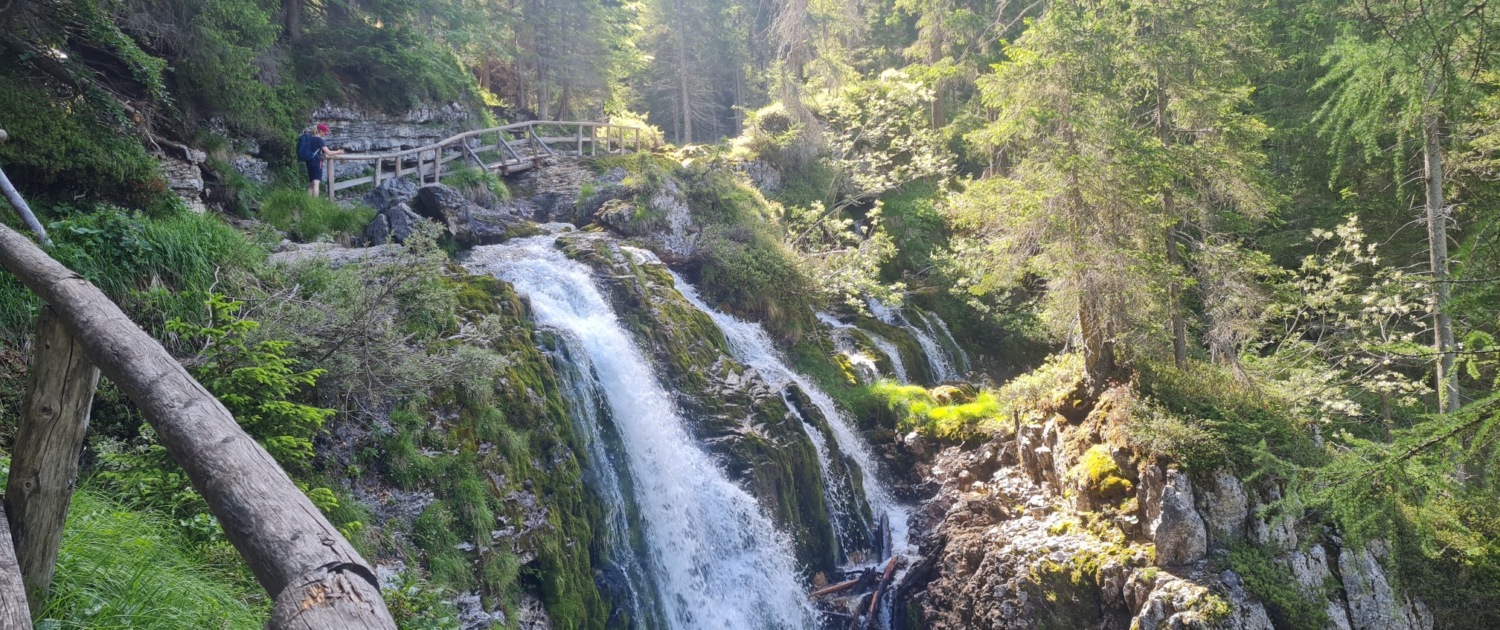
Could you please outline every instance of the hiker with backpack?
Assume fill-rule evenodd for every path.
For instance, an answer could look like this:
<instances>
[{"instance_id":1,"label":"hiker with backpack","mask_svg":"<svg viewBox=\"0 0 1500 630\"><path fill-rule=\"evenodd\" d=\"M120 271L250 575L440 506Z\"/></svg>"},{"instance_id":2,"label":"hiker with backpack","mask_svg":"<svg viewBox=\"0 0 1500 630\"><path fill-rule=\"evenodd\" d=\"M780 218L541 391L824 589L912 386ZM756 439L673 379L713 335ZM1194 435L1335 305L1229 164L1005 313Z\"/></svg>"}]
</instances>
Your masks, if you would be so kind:
<instances>
[{"instance_id":1,"label":"hiker with backpack","mask_svg":"<svg viewBox=\"0 0 1500 630\"><path fill-rule=\"evenodd\" d=\"M297 140L297 159L306 164L306 170L310 181L308 191L309 195L316 197L320 195L320 183L324 176L324 157L344 154L344 150L331 149L327 147L325 139L329 134L329 127L325 124L318 124L314 133L303 133Z\"/></svg>"}]
</instances>

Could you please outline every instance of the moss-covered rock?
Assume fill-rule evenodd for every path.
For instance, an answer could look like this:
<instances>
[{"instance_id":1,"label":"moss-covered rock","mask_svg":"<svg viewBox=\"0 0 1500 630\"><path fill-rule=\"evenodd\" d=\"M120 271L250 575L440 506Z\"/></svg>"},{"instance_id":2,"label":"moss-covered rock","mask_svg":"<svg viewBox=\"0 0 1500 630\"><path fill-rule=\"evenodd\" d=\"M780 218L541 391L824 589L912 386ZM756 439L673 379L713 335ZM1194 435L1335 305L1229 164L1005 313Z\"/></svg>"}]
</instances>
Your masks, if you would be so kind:
<instances>
[{"instance_id":1,"label":"moss-covered rock","mask_svg":"<svg viewBox=\"0 0 1500 630\"><path fill-rule=\"evenodd\" d=\"M513 617L522 590L540 597L557 628L607 628L613 608L595 583L596 532L602 531L603 506L599 498L583 484L584 446L575 432L559 390L558 378L537 346L530 308L509 284L487 276L453 276L460 310L475 323L486 316L501 326L488 326L490 349L507 358L491 386L460 387L405 404L390 415L390 431L381 437L379 453L370 452L367 463L403 491L431 492L434 498L411 523L410 538L434 582L458 591L477 590L490 608L502 608ZM398 539L386 537L387 553L405 553Z\"/></svg>"},{"instance_id":2,"label":"moss-covered rock","mask_svg":"<svg viewBox=\"0 0 1500 630\"><path fill-rule=\"evenodd\" d=\"M830 520L817 452L800 422L779 393L747 367L732 358L726 340L712 320L678 293L668 270L662 265L640 265L612 239L601 234L577 234L558 239L566 255L594 267L621 321L663 371L663 377L683 409L691 432L715 455L730 477L755 496L781 529L792 535L798 560L809 573L832 569L839 559L839 547Z\"/></svg>"}]
</instances>

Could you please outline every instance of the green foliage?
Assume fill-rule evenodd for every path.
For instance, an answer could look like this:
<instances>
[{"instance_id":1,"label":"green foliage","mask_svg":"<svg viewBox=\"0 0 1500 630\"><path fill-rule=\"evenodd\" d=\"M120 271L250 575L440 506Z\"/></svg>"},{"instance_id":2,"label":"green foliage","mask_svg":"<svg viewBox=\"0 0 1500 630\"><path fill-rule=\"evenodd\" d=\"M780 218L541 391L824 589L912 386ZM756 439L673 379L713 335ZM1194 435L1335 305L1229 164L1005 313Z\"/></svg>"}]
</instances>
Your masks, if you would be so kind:
<instances>
[{"instance_id":1,"label":"green foliage","mask_svg":"<svg viewBox=\"0 0 1500 630\"><path fill-rule=\"evenodd\" d=\"M1267 476L1277 479L1297 477L1303 467L1317 466L1326 461L1326 452L1314 445L1305 421L1289 412L1289 404L1236 378L1228 369L1192 362L1187 371L1150 363L1141 367L1138 386L1142 396L1152 401L1133 422L1133 434L1151 447L1194 469L1205 471L1226 464L1245 481Z\"/></svg>"},{"instance_id":2,"label":"green foliage","mask_svg":"<svg viewBox=\"0 0 1500 630\"><path fill-rule=\"evenodd\" d=\"M1266 605L1276 627L1294 630L1321 630L1329 622L1327 612L1320 603L1324 598L1324 593L1304 593L1296 580L1285 566L1276 562L1269 553L1260 548L1239 542L1229 550L1228 564L1243 580L1249 592Z\"/></svg>"},{"instance_id":3,"label":"green foliage","mask_svg":"<svg viewBox=\"0 0 1500 630\"><path fill-rule=\"evenodd\" d=\"M48 253L64 265L92 282L123 307L138 324L165 337L164 322L175 317L195 322L203 317L203 296L200 292L225 276L256 268L266 257L268 251L214 216L183 212L156 219L106 206L76 209L70 206L54 206L53 212L63 217L48 226L55 245ZM13 335L31 331L39 301L10 274L0 274L0 328Z\"/></svg>"},{"instance_id":4,"label":"green foliage","mask_svg":"<svg viewBox=\"0 0 1500 630\"><path fill-rule=\"evenodd\" d=\"M293 188L282 188L272 191L264 200L259 217L279 229L288 232L303 242L313 242L325 236L360 234L374 217L374 211L361 205L346 209L323 197L311 197L305 190Z\"/></svg>"},{"instance_id":5,"label":"green foliage","mask_svg":"<svg viewBox=\"0 0 1500 630\"><path fill-rule=\"evenodd\" d=\"M0 162L9 177L35 207L40 195L65 187L69 199L80 194L97 199L119 202L137 208L168 208L170 193L153 159L138 142L121 131L108 107L94 99L57 92L27 76L11 63L0 63L0 120L10 139L0 145ZM0 208L9 208L8 203L0 200Z\"/></svg>"},{"instance_id":6,"label":"green foliage","mask_svg":"<svg viewBox=\"0 0 1500 630\"><path fill-rule=\"evenodd\" d=\"M237 316L242 305L214 293L206 303L210 314L208 325L200 326L178 320L167 322L168 331L179 336L190 346L202 348L195 360L194 376L225 405L244 429L261 443L284 468L302 469L312 457L312 438L320 432L324 421L334 414L334 410L293 402L292 398L313 387L323 370L296 371L297 362L285 356L289 342L268 340L253 344L247 343L247 338L260 324Z\"/></svg>"},{"instance_id":7,"label":"green foliage","mask_svg":"<svg viewBox=\"0 0 1500 630\"><path fill-rule=\"evenodd\" d=\"M462 627L457 611L449 599L449 591L434 587L411 571L402 572L400 583L382 592L383 598L397 625L402 630L457 630Z\"/></svg>"},{"instance_id":8,"label":"green foliage","mask_svg":"<svg viewBox=\"0 0 1500 630\"><path fill-rule=\"evenodd\" d=\"M459 190L470 201L484 207L492 207L497 202L511 199L511 191L498 176L487 170L470 167L466 165L455 169L446 175L445 183Z\"/></svg>"},{"instance_id":9,"label":"green foliage","mask_svg":"<svg viewBox=\"0 0 1500 630\"><path fill-rule=\"evenodd\" d=\"M339 26L300 41L296 51L297 75L309 80L317 96L370 104L390 112L401 112L428 103L448 103L475 96L474 79L458 63L451 51L438 46L418 29L400 24L384 25L354 23Z\"/></svg>"},{"instance_id":10,"label":"green foliage","mask_svg":"<svg viewBox=\"0 0 1500 630\"><path fill-rule=\"evenodd\" d=\"M178 630L184 628L255 630L262 627L269 606L258 586L243 575L237 576L226 567L213 565L188 550L192 545L158 515L129 509L86 489L74 494L49 598L35 615L39 627L47 627L48 620L56 620L55 628Z\"/></svg>"},{"instance_id":11,"label":"green foliage","mask_svg":"<svg viewBox=\"0 0 1500 630\"><path fill-rule=\"evenodd\" d=\"M943 440L960 441L979 435L997 432L1004 426L1008 426L1009 419L998 416L1002 406L995 392L988 390L975 392L967 386L960 388L942 386L930 390L916 385L900 385L888 380L882 380L871 386L871 393L886 404L888 408L899 413L898 427L902 431L918 431L925 435Z\"/></svg>"}]
</instances>

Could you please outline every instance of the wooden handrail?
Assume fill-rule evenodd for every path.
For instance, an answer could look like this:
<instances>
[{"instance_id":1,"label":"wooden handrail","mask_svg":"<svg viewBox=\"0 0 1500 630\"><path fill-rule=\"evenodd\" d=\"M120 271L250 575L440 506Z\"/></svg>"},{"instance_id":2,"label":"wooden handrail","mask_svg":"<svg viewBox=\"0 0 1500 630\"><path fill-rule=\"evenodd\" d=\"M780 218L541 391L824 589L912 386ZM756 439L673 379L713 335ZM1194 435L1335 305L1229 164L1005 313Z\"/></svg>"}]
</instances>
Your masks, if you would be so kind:
<instances>
[{"instance_id":1,"label":"wooden handrail","mask_svg":"<svg viewBox=\"0 0 1500 630\"><path fill-rule=\"evenodd\" d=\"M617 146L622 153L630 151L625 137L628 130L635 132L635 152L643 150L641 127L586 121L526 121L511 124L463 132L434 143L408 149L378 153L343 154L326 158L325 179L329 199L335 199L338 190L369 183L377 185L389 176L402 177L407 174L402 162L409 158L416 158L415 172L424 185L428 183L423 169L424 155L431 152L433 182L440 182L443 175L443 164L454 159L474 159L482 169L506 175L536 167L544 154L555 156L558 152L548 146L549 142L576 144L576 155L583 157L583 129L588 128L589 155L597 155L597 146L601 139L598 128L604 128L603 140L607 155ZM336 166L340 162L373 162L376 170L372 175L363 175L340 181ZM577 128L571 137L550 138L535 133L538 127ZM500 161L486 165L477 154L487 151L502 152ZM393 175L383 171L386 160L394 161ZM495 133L495 145L486 145L482 137ZM521 138L507 141L504 132L519 132ZM615 129L619 130L618 146L612 136ZM526 147L526 156L517 150L517 145ZM444 157L447 150L456 150L454 156ZM469 143L478 140L477 148Z\"/></svg>"},{"instance_id":2,"label":"wooden handrail","mask_svg":"<svg viewBox=\"0 0 1500 630\"><path fill-rule=\"evenodd\" d=\"M395 630L396 626L381 597L375 572L268 454L237 422L227 409L151 336L134 323L98 287L52 258L25 237L0 222L0 264L49 305L88 361L133 401L157 433L162 445L187 475L274 604L268 630L305 630L333 628ZM14 602L15 560L0 553L0 615L12 615L23 602ZM75 451L71 441L62 448L48 448L48 452ZM47 478L67 478L68 470Z\"/></svg>"}]
</instances>

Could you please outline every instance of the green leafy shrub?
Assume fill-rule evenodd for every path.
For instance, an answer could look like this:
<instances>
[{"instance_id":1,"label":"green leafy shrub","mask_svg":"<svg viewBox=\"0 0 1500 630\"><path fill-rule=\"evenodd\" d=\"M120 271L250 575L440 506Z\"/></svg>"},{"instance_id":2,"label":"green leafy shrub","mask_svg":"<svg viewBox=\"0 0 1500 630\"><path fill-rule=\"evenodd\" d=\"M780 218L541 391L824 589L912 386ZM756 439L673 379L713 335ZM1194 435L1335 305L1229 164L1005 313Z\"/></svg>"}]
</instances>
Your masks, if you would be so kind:
<instances>
[{"instance_id":1,"label":"green leafy shrub","mask_svg":"<svg viewBox=\"0 0 1500 630\"><path fill-rule=\"evenodd\" d=\"M9 177L34 205L40 206L40 197L50 196L68 198L82 193L94 199L121 203L135 208L161 210L167 207L171 195L155 161L133 136L120 132L112 122L115 115L107 106L88 97L56 95L43 84L22 75L18 66L0 63L0 120L10 139L0 145L0 161ZM0 207L8 208L8 204L0 200Z\"/></svg>"},{"instance_id":2,"label":"green leafy shrub","mask_svg":"<svg viewBox=\"0 0 1500 630\"><path fill-rule=\"evenodd\" d=\"M293 188L282 188L271 192L264 201L259 217L280 230L291 233L302 242L313 242L324 236L360 234L375 216L374 210L362 206L346 209L323 197L312 197L304 190Z\"/></svg>"},{"instance_id":3,"label":"green leafy shrub","mask_svg":"<svg viewBox=\"0 0 1500 630\"><path fill-rule=\"evenodd\" d=\"M244 429L261 443L282 466L295 470L304 468L313 455L311 441L334 410L294 402L291 398L315 385L323 370L296 371L297 361L286 357L287 341L261 341L252 345L245 338L259 326L257 322L237 317L241 304L214 293L206 304L212 315L207 326L199 326L176 319L168 323L167 329L192 345L204 348L195 361L194 376L227 407Z\"/></svg>"},{"instance_id":4,"label":"green leafy shrub","mask_svg":"<svg viewBox=\"0 0 1500 630\"><path fill-rule=\"evenodd\" d=\"M981 433L998 431L1002 425L999 415L1002 406L994 391L988 390L975 392L971 389L940 386L930 390L917 385L901 385L889 380L881 380L870 388L874 396L885 401L888 407L899 414L898 428L903 431L918 431L928 436L948 440L963 440Z\"/></svg>"}]
</instances>

